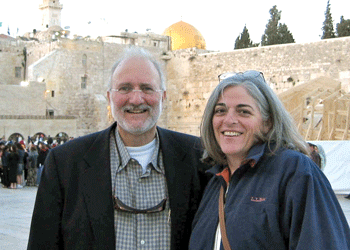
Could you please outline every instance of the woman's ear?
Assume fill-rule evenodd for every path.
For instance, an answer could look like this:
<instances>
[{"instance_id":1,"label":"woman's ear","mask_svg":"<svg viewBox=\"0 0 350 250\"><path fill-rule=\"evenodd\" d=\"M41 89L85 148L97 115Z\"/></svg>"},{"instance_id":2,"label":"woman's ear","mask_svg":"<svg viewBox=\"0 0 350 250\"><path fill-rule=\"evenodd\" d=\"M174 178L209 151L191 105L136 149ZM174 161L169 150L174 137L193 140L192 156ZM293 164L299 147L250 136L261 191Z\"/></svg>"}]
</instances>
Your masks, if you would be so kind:
<instances>
[{"instance_id":1,"label":"woman's ear","mask_svg":"<svg viewBox=\"0 0 350 250\"><path fill-rule=\"evenodd\" d=\"M269 120L263 122L263 126L262 130L264 134L267 134L272 128L272 124L271 119L267 119Z\"/></svg>"}]
</instances>

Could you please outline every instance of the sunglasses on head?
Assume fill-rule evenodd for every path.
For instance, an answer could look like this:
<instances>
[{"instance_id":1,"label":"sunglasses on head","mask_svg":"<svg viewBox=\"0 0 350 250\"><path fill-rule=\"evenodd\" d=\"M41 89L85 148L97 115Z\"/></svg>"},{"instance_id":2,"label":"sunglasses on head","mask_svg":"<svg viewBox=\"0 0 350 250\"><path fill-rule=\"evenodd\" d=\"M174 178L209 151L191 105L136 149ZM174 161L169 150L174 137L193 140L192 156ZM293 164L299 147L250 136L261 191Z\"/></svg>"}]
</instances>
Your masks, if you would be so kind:
<instances>
[{"instance_id":1,"label":"sunglasses on head","mask_svg":"<svg viewBox=\"0 0 350 250\"><path fill-rule=\"evenodd\" d=\"M218 75L219 82L227 78L229 78L233 77L239 80L247 80L256 78L260 76L264 79L265 82L264 76L263 73L258 71L252 70L247 70L249 71L241 72L228 72Z\"/></svg>"}]
</instances>

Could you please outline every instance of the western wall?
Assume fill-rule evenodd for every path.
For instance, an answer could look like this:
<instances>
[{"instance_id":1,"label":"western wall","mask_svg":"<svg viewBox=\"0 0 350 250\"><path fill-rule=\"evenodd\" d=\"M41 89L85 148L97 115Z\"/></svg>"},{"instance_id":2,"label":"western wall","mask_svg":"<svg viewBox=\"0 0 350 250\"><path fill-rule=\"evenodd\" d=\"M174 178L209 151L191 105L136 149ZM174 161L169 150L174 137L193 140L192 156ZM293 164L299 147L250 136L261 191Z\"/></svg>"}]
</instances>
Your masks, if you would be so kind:
<instances>
[{"instance_id":1,"label":"western wall","mask_svg":"<svg viewBox=\"0 0 350 250\"><path fill-rule=\"evenodd\" d=\"M254 48L217 53L206 53L200 54L194 49L189 49L182 51L175 51L171 60L168 61L167 66L168 82L166 119L168 128L183 132L199 135L199 128L203 111L207 100L211 92L218 83L218 75L225 72L239 72L253 69L263 72L266 80L277 94L296 85L304 83L322 76L326 76L341 82L343 89L349 93L350 75L350 37L344 38L329 39L317 42L301 44L291 44L270 46Z\"/></svg>"},{"instance_id":2,"label":"western wall","mask_svg":"<svg viewBox=\"0 0 350 250\"><path fill-rule=\"evenodd\" d=\"M109 124L106 95L107 85L111 67L116 59L124 49L130 45L112 43L100 41L60 39L54 42L30 42L12 45L12 49L5 49L1 46L0 60L2 80L0 85L3 101L0 110L0 132L4 131L5 139L9 136L8 129L13 123L17 125L14 131L25 136L40 132L53 137L57 131L65 132L70 136L77 137L106 128ZM161 59L167 72L167 98L159 125L174 130L199 135L199 128L202 115L206 102L211 92L218 82L218 75L225 72L240 71L251 69L262 71L268 83L277 93L321 76L327 76L342 83L342 88L349 93L350 71L350 61L348 57L350 50L350 37L318 41L313 43L277 45L224 52L206 52L202 50L190 49L171 51L159 47L145 46ZM26 49L27 79L30 83L26 90L16 91L5 89L13 85L18 85L21 79L13 78L14 68L20 66L23 61L23 49L25 45ZM32 108L31 104L35 94L31 89L39 84L39 77L45 85L45 91L37 90L37 99L42 100L44 104ZM5 116L6 104L9 99L21 109L11 108L12 115L21 116L25 115L27 119ZM32 119L31 116L41 116L46 113L44 120ZM28 130L29 123L32 129Z\"/></svg>"}]
</instances>

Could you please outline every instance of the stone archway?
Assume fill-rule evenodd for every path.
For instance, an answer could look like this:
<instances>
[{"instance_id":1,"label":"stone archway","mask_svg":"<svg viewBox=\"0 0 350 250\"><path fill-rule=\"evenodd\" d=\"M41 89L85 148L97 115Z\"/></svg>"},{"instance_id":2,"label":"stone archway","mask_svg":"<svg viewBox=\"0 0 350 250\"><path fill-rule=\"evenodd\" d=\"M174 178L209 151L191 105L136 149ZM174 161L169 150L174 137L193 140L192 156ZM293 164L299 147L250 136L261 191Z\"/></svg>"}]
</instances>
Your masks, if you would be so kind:
<instances>
[{"instance_id":1,"label":"stone archway","mask_svg":"<svg viewBox=\"0 0 350 250\"><path fill-rule=\"evenodd\" d=\"M14 133L10 135L8 139L8 141L16 142L20 142L20 141L24 140L23 134L22 136L20 133Z\"/></svg>"},{"instance_id":2,"label":"stone archway","mask_svg":"<svg viewBox=\"0 0 350 250\"><path fill-rule=\"evenodd\" d=\"M33 134L35 135L31 137L31 140L32 142L37 144L39 141L45 141L47 138L45 134L41 132L37 132L39 133Z\"/></svg>"},{"instance_id":3,"label":"stone archway","mask_svg":"<svg viewBox=\"0 0 350 250\"><path fill-rule=\"evenodd\" d=\"M58 145L62 144L63 143L64 143L69 140L69 138L68 134L64 132L61 132L57 134L54 138L54 140L56 140Z\"/></svg>"}]
</instances>

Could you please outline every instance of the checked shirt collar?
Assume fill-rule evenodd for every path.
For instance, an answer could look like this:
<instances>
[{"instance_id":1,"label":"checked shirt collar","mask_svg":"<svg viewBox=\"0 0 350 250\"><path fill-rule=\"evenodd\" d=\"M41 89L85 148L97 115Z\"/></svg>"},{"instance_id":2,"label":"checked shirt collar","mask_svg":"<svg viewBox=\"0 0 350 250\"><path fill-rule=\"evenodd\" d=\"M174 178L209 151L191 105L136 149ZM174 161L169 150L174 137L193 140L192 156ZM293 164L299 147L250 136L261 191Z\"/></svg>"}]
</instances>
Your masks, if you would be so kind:
<instances>
[{"instance_id":1,"label":"checked shirt collar","mask_svg":"<svg viewBox=\"0 0 350 250\"><path fill-rule=\"evenodd\" d=\"M129 154L116 128L115 130L115 136L117 148L117 152L119 153L119 163L117 168L116 173L118 173L124 169L128 164L131 159L132 159ZM161 169L158 165L158 155L160 154L159 145L159 137L157 132L156 135L156 149L153 153L153 154L151 158L151 164L156 171L160 173L164 174L164 169Z\"/></svg>"}]
</instances>

